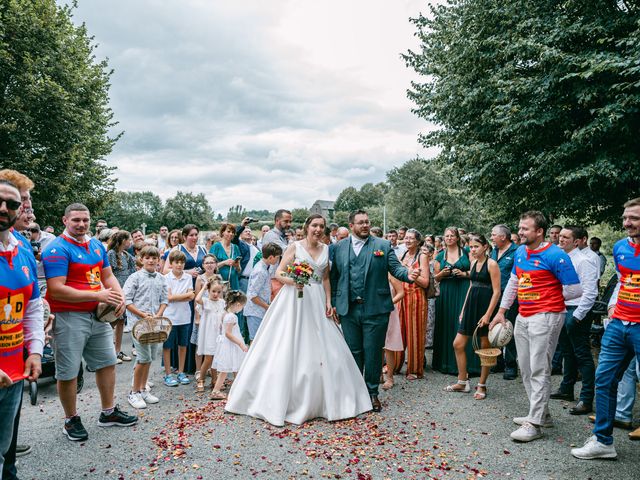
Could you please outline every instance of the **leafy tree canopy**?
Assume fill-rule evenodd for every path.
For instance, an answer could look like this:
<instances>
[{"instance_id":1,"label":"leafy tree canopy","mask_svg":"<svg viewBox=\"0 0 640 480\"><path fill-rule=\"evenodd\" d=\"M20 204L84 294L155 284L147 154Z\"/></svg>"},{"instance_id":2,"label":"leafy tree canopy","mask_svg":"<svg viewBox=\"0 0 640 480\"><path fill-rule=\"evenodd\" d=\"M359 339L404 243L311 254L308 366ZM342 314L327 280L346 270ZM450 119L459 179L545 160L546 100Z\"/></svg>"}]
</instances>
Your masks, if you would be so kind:
<instances>
[{"instance_id":1,"label":"leafy tree canopy","mask_svg":"<svg viewBox=\"0 0 640 480\"><path fill-rule=\"evenodd\" d=\"M293 224L302 225L310 214L310 213L309 209L305 208L295 208L291 210L292 216L292 222Z\"/></svg>"},{"instance_id":2,"label":"leafy tree canopy","mask_svg":"<svg viewBox=\"0 0 640 480\"><path fill-rule=\"evenodd\" d=\"M104 217L110 226L116 226L130 231L136 228L140 228L144 222L147 232L153 231L157 232L162 224L163 204L159 196L149 192L127 192L119 191L114 193L103 209L93 216L96 218Z\"/></svg>"},{"instance_id":3,"label":"leafy tree canopy","mask_svg":"<svg viewBox=\"0 0 640 480\"><path fill-rule=\"evenodd\" d=\"M435 162L416 158L399 167L393 169L387 173L389 188L387 199L388 210L392 218L391 226L406 226L418 229L423 234L441 234L448 225L464 226L467 230L486 231L488 225L486 212L480 207L481 203L475 200L474 196L463 190L454 182L451 168L443 169Z\"/></svg>"},{"instance_id":4,"label":"leafy tree canopy","mask_svg":"<svg viewBox=\"0 0 640 480\"><path fill-rule=\"evenodd\" d=\"M118 138L109 136L109 129L115 126L108 96L110 71L106 61L95 61L95 48L84 26L75 26L72 22L72 7L57 5L54 0L1 0L0 5L0 164L4 168L13 168L29 176L36 185L33 196L38 222L57 224L65 207L70 203L80 201L94 211L102 205L113 188L111 169L105 165L104 161Z\"/></svg>"},{"instance_id":5,"label":"leafy tree canopy","mask_svg":"<svg viewBox=\"0 0 640 480\"><path fill-rule=\"evenodd\" d=\"M350 212L357 209L366 209L375 206L382 206L384 203L384 197L387 191L386 183L382 182L377 184L369 183L364 184L359 190L354 187L347 187L337 197L334 207L334 211Z\"/></svg>"},{"instance_id":6,"label":"leafy tree canopy","mask_svg":"<svg viewBox=\"0 0 640 480\"><path fill-rule=\"evenodd\" d=\"M545 211L552 218L560 216L585 223L604 221L616 224L623 201L640 195L640 10L637 2L609 0L527 0L516 2L489 0L451 0L445 4L432 6L430 15L413 19L421 45L420 50L405 54L406 63L423 77L423 81L414 83L408 95L416 104L415 113L441 127L420 137L423 145L441 147L440 162L453 167L451 174L489 202L497 216L513 218L526 209L535 208Z\"/></svg>"},{"instance_id":7,"label":"leafy tree canopy","mask_svg":"<svg viewBox=\"0 0 640 480\"><path fill-rule=\"evenodd\" d=\"M213 225L214 213L212 208L203 193L197 194L178 191L175 196L167 200L162 213L162 223L166 225L171 229L176 228L181 228L187 224L195 224L199 229L204 230L210 229Z\"/></svg>"}]
</instances>

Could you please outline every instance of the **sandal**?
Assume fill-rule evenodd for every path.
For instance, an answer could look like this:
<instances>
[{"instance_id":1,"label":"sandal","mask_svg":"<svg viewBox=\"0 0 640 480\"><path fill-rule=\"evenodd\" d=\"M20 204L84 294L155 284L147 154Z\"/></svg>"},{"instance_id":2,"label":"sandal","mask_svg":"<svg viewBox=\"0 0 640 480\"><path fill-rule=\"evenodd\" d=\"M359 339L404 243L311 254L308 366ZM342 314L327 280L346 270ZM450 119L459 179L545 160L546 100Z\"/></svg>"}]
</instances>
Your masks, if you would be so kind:
<instances>
[{"instance_id":1,"label":"sandal","mask_svg":"<svg viewBox=\"0 0 640 480\"><path fill-rule=\"evenodd\" d=\"M196 371L194 377L194 378L197 383L200 378L200 371Z\"/></svg>"},{"instance_id":2,"label":"sandal","mask_svg":"<svg viewBox=\"0 0 640 480\"><path fill-rule=\"evenodd\" d=\"M210 394L209 398L213 400L223 400L227 398L227 395L224 393L218 390L212 390Z\"/></svg>"},{"instance_id":3,"label":"sandal","mask_svg":"<svg viewBox=\"0 0 640 480\"><path fill-rule=\"evenodd\" d=\"M199 393L204 393L205 389L205 384L204 380L198 380L197 383L196 388L196 392Z\"/></svg>"},{"instance_id":4,"label":"sandal","mask_svg":"<svg viewBox=\"0 0 640 480\"><path fill-rule=\"evenodd\" d=\"M394 384L393 380L386 380L381 387L384 390L389 390L393 388Z\"/></svg>"},{"instance_id":5,"label":"sandal","mask_svg":"<svg viewBox=\"0 0 640 480\"><path fill-rule=\"evenodd\" d=\"M458 380L455 384L447 385L449 386L444 387L444 391L448 392L469 393L470 391L470 387L469 380L465 380L465 381ZM460 385L464 386L461 388L455 388Z\"/></svg>"},{"instance_id":6,"label":"sandal","mask_svg":"<svg viewBox=\"0 0 640 480\"><path fill-rule=\"evenodd\" d=\"M479 382L475 388L474 399L477 400L483 400L485 399L487 394L486 391L486 384L480 384ZM484 389L484 392L479 391L480 388Z\"/></svg>"},{"instance_id":7,"label":"sandal","mask_svg":"<svg viewBox=\"0 0 640 480\"><path fill-rule=\"evenodd\" d=\"M408 374L407 373L406 378L408 381L412 381L416 380L421 379L424 377L413 374Z\"/></svg>"}]
</instances>

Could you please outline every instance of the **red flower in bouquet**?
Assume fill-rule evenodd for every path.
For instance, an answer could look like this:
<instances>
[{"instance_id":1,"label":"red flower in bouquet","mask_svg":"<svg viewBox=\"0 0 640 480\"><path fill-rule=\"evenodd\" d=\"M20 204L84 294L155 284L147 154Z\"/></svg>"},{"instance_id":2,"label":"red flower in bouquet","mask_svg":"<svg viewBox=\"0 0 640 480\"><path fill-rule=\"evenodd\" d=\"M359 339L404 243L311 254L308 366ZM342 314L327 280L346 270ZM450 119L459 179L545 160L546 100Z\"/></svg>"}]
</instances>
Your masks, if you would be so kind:
<instances>
[{"instance_id":1,"label":"red flower in bouquet","mask_svg":"<svg viewBox=\"0 0 640 480\"><path fill-rule=\"evenodd\" d=\"M305 261L297 261L292 264L287 266L287 271L286 276L294 280L297 285L308 285L311 279L316 279L313 268L310 264ZM298 298L303 298L303 291L301 288L298 292Z\"/></svg>"}]
</instances>

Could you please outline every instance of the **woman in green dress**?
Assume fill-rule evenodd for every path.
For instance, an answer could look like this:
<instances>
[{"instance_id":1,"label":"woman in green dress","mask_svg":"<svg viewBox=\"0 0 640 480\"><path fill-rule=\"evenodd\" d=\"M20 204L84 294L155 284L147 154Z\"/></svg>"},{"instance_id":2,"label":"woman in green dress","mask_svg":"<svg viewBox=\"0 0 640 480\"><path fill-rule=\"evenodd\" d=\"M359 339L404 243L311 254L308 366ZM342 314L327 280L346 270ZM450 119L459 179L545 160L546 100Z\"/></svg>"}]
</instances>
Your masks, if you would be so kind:
<instances>
[{"instance_id":1,"label":"woman in green dress","mask_svg":"<svg viewBox=\"0 0 640 480\"><path fill-rule=\"evenodd\" d=\"M445 247L437 256L435 262L435 278L440 284L440 293L436 301L436 313L434 333L433 360L433 369L446 374L458 375L456 359L452 344L459 327L459 319L470 283L469 279L470 261L467 252L462 248L460 235L456 227L448 227L444 233L444 241ZM480 363L469 342L467 347L468 369L469 374L477 376L480 372Z\"/></svg>"}]
</instances>

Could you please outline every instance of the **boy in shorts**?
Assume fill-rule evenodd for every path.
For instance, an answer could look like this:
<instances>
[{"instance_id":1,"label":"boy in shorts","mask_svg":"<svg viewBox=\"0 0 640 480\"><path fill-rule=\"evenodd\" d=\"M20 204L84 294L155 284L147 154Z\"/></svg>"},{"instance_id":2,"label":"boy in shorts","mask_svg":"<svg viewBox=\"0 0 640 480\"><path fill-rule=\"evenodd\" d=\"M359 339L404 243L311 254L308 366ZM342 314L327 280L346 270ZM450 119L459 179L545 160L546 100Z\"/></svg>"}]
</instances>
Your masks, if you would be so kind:
<instances>
[{"instance_id":1,"label":"boy in shorts","mask_svg":"<svg viewBox=\"0 0 640 480\"><path fill-rule=\"evenodd\" d=\"M163 276L156 271L160 256L159 250L153 246L144 246L138 256L142 264L142 268L130 276L126 281L124 287L125 302L128 310L135 318L135 322L145 318L162 317L168 304L168 288ZM146 408L148 404L158 403L159 399L146 390L150 366L156 355L159 344L141 344L133 337L133 342L137 352L136 361L134 367L134 377L132 389L128 396L128 401L134 408L141 409Z\"/></svg>"},{"instance_id":2,"label":"boy in shorts","mask_svg":"<svg viewBox=\"0 0 640 480\"><path fill-rule=\"evenodd\" d=\"M163 354L165 374L164 379L164 385L171 387L175 387L181 384L185 385L191 383L184 371L187 347L189 342L189 331L191 320L191 311L189 303L195 296L192 277L183 273L187 257L181 250L172 250L168 258L171 269L164 277L168 288L168 299L169 303L163 314L172 321L172 329L169 337L163 345ZM177 345L178 351L178 368L177 375L171 374L171 350Z\"/></svg>"}]
</instances>

